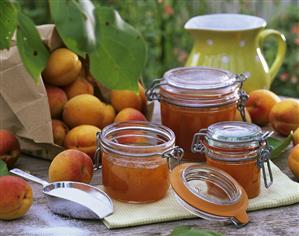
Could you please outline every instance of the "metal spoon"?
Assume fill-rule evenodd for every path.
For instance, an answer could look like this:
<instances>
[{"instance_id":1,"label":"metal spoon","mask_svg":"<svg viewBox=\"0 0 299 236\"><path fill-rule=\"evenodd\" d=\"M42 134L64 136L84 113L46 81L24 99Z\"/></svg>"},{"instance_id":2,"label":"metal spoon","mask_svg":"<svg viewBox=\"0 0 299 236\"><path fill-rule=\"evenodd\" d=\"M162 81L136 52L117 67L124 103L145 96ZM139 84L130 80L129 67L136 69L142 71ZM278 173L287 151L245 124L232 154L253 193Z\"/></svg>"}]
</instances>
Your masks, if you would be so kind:
<instances>
[{"instance_id":1,"label":"metal spoon","mask_svg":"<svg viewBox=\"0 0 299 236\"><path fill-rule=\"evenodd\" d=\"M9 171L14 174L37 183L43 185L43 193L47 196L48 202L48 206L52 212L57 214L75 218L84 219L101 219L113 213L113 204L109 196L104 192L99 189L87 184L81 183L79 182L65 181L49 183L39 178L29 174L19 169L15 168Z\"/></svg>"}]
</instances>

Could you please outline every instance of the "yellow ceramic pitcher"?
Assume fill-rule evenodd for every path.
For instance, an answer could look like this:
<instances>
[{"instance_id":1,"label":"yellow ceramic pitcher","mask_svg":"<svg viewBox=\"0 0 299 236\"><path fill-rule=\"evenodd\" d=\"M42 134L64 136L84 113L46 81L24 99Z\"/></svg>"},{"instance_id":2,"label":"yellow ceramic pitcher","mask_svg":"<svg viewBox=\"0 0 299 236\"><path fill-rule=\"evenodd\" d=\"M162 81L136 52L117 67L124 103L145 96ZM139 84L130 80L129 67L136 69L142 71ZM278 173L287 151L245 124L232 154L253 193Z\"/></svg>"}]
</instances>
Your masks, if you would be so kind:
<instances>
[{"instance_id":1,"label":"yellow ceramic pitcher","mask_svg":"<svg viewBox=\"0 0 299 236\"><path fill-rule=\"evenodd\" d=\"M244 87L247 92L262 88L269 89L271 83L283 62L286 50L285 36L276 30L270 29L265 29L267 23L264 19L254 16L235 14L212 14L193 17L185 24L185 29L191 33L195 41L193 48L187 60L186 66L206 66L225 69L235 73L239 73L246 72L249 79L245 82ZM262 45L264 41L268 36L274 36L278 44L278 48L276 57L273 63L269 69L261 50Z\"/></svg>"}]
</instances>

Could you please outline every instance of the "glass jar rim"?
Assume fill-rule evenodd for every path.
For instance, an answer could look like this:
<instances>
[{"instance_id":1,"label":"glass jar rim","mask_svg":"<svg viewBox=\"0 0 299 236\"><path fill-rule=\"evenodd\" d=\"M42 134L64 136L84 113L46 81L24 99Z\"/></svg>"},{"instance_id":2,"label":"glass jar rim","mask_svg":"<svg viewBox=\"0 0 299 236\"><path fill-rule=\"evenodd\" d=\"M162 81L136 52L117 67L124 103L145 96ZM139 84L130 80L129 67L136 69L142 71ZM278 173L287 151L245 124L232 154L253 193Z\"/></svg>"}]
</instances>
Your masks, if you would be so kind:
<instances>
[{"instance_id":1,"label":"glass jar rim","mask_svg":"<svg viewBox=\"0 0 299 236\"><path fill-rule=\"evenodd\" d=\"M225 122L220 122L210 125L207 130L207 134L205 137L207 144L211 147L221 148L228 147L232 149L238 149L242 147L246 147L250 150L257 148L261 145L260 141L261 142L263 135L262 129L257 125L245 122L237 121L223 121Z\"/></svg>"},{"instance_id":2,"label":"glass jar rim","mask_svg":"<svg viewBox=\"0 0 299 236\"><path fill-rule=\"evenodd\" d=\"M208 67L202 66L192 66L188 67L179 67L171 69L164 73L163 78L168 85L175 87L179 89L190 90L210 90L219 89L231 86L237 82L236 75L229 71L217 68ZM194 77L195 72L196 73L195 78Z\"/></svg>"},{"instance_id":3,"label":"glass jar rim","mask_svg":"<svg viewBox=\"0 0 299 236\"><path fill-rule=\"evenodd\" d=\"M175 135L173 131L169 128L163 125L158 124L147 121L129 121L127 122L121 122L113 123L105 127L101 132L99 138L100 145L105 149L109 150L114 153L125 156L134 157L149 157L155 155L161 155L165 152L169 150L174 147L175 141ZM118 132L125 132L127 131L133 131L149 132L145 137L149 138L150 137L156 139L162 143L157 144L139 145L131 145L119 143L113 140L107 136L115 135ZM144 136L139 136L137 137L141 138ZM141 152L142 150L147 152ZM123 138L122 136L118 138Z\"/></svg>"},{"instance_id":4,"label":"glass jar rim","mask_svg":"<svg viewBox=\"0 0 299 236\"><path fill-rule=\"evenodd\" d=\"M180 106L195 107L213 107L235 103L239 98L239 93L241 82L239 75L231 73L230 71L216 68L200 66L193 66L191 67L180 67L174 68L166 72L165 73L161 82L160 83L160 92L161 100Z\"/></svg>"}]
</instances>

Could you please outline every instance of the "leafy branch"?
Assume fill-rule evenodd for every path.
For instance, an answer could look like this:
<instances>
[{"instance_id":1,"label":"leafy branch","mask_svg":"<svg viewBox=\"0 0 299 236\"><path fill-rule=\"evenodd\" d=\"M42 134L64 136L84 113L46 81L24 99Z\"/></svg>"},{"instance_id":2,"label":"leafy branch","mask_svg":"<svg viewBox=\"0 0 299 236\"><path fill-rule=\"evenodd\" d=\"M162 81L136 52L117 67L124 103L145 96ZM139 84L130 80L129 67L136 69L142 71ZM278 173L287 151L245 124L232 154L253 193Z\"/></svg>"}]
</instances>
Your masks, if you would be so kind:
<instances>
[{"instance_id":1,"label":"leafy branch","mask_svg":"<svg viewBox=\"0 0 299 236\"><path fill-rule=\"evenodd\" d=\"M138 87L137 82L141 75L146 59L146 48L145 43L141 35L133 27L126 23L114 9L108 7L96 6L89 0L49 0L49 5L51 16L60 37L65 45L71 50L90 62L90 71L94 78L110 89L128 89L137 91ZM23 64L34 80L39 81L40 76L47 64L50 53L42 41L33 21L22 12L17 2L12 2L9 0L2 0L0 3L0 49L9 49L13 38L14 32L16 32L16 42Z\"/></svg>"}]
</instances>

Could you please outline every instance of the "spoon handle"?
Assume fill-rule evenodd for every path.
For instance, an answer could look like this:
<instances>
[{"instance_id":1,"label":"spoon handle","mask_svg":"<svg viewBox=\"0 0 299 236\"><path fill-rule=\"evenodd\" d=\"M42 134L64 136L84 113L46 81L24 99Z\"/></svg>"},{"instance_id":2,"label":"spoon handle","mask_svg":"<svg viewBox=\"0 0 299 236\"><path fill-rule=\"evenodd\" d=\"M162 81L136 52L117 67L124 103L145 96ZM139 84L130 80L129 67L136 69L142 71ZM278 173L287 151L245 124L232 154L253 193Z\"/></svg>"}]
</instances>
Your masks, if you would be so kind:
<instances>
[{"instance_id":1,"label":"spoon handle","mask_svg":"<svg viewBox=\"0 0 299 236\"><path fill-rule=\"evenodd\" d=\"M44 187L49 184L49 183L37 177L27 173L20 169L16 168L13 169L9 172L19 176L32 181L40 184L44 186Z\"/></svg>"}]
</instances>

